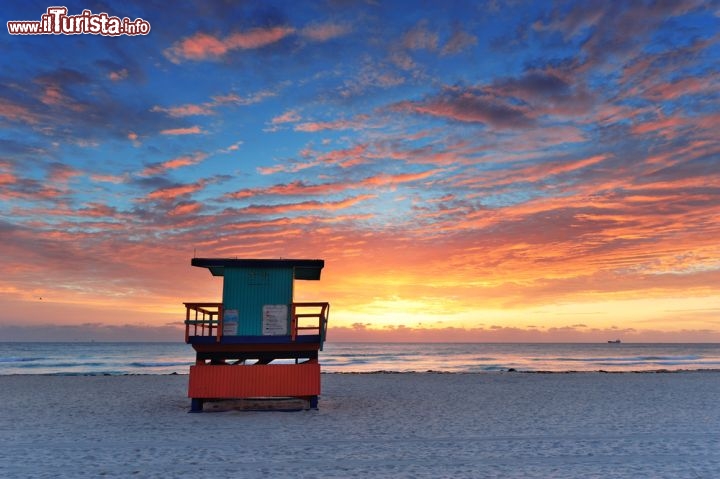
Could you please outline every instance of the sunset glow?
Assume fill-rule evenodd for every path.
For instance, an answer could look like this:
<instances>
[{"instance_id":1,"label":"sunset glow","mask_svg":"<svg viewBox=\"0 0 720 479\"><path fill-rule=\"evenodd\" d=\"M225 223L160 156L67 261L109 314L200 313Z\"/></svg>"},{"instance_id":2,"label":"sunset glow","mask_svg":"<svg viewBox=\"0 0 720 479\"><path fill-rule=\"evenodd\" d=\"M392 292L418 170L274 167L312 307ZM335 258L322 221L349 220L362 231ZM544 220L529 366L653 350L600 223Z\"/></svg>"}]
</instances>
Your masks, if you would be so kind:
<instances>
[{"instance_id":1,"label":"sunset glow","mask_svg":"<svg viewBox=\"0 0 720 479\"><path fill-rule=\"evenodd\" d=\"M191 257L324 258L322 281L296 282L296 299L331 302L329 341L667 341L720 342L720 14L717 3L689 1L659 2L324 2L184 2L166 10L141 1L118 4L66 3L69 15L89 10L149 22L148 35L2 35L0 86L0 339L182 340L183 301L220 301L222 280L189 265ZM14 2L3 7L3 21L39 20L50 5Z\"/></svg>"}]
</instances>

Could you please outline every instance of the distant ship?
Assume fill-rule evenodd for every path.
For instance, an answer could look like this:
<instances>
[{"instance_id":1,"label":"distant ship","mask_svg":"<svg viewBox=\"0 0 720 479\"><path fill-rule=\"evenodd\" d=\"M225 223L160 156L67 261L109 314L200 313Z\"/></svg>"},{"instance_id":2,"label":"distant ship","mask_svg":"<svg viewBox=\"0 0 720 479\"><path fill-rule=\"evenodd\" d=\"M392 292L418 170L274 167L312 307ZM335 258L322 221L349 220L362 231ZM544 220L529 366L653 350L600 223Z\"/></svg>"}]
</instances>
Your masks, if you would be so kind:
<instances>
[{"instance_id":1,"label":"distant ship","mask_svg":"<svg viewBox=\"0 0 720 479\"><path fill-rule=\"evenodd\" d=\"M608 340L607 343L612 344L620 344L621 342L621 340L620 339L617 339L613 340Z\"/></svg>"}]
</instances>

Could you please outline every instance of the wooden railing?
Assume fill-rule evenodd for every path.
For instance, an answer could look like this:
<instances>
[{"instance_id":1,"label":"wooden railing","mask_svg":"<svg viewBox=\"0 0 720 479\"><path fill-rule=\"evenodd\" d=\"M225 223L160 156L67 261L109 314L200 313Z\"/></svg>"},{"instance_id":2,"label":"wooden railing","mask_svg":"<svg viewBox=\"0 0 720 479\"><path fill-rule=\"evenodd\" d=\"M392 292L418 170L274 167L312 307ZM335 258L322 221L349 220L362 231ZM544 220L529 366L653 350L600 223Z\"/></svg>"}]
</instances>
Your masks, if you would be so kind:
<instances>
[{"instance_id":1,"label":"wooden railing","mask_svg":"<svg viewBox=\"0 0 720 479\"><path fill-rule=\"evenodd\" d=\"M221 340L223 333L223 303L184 303L186 308L185 331L185 341L189 344L190 336L216 337L217 343ZM296 341L298 335L313 334L319 335L321 346L325 339L329 314L329 302L303 302L291 304L290 327L292 341Z\"/></svg>"},{"instance_id":2,"label":"wooden railing","mask_svg":"<svg viewBox=\"0 0 720 479\"><path fill-rule=\"evenodd\" d=\"M223 307L223 303L183 303L186 307L185 332L185 340L188 344L190 336L216 336L218 343L222 336L222 329Z\"/></svg>"},{"instance_id":3,"label":"wooden railing","mask_svg":"<svg viewBox=\"0 0 720 479\"><path fill-rule=\"evenodd\" d=\"M320 337L320 345L324 342L326 335L329 312L329 303L325 302L305 302L301 303L292 303L291 308L291 338L294 342L298 335L302 335L306 331L315 331Z\"/></svg>"}]
</instances>

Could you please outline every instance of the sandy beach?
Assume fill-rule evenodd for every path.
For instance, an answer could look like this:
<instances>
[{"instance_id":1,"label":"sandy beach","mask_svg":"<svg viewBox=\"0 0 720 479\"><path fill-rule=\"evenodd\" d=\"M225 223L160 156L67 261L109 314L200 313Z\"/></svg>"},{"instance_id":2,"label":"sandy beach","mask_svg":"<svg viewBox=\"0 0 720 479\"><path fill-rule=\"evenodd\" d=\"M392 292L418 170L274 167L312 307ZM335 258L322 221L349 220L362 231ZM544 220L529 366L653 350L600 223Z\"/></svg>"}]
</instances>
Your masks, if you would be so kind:
<instances>
[{"instance_id":1,"label":"sandy beach","mask_svg":"<svg viewBox=\"0 0 720 479\"><path fill-rule=\"evenodd\" d=\"M720 374L713 372L684 372L680 373L460 374L323 374L323 393L318 411L282 412L225 411L188 414L189 401L186 397L187 376L0 376L1 416L0 478L108 477L223 477L266 478L270 477L345 478L359 477L428 478L720 478Z\"/></svg>"}]
</instances>

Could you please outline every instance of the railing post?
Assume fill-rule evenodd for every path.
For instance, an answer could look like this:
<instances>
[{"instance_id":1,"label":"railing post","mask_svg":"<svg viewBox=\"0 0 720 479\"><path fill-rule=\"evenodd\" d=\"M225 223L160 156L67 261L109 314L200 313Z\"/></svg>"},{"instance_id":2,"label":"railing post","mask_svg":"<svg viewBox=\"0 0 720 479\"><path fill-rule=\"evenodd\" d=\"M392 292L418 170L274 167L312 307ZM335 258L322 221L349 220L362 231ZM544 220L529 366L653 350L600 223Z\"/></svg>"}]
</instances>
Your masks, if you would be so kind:
<instances>
[{"instance_id":1,"label":"railing post","mask_svg":"<svg viewBox=\"0 0 720 479\"><path fill-rule=\"evenodd\" d=\"M296 341L297 334L298 320L296 313L297 304L292 302L291 307L291 326L290 324L291 332L291 341Z\"/></svg>"},{"instance_id":2,"label":"railing post","mask_svg":"<svg viewBox=\"0 0 720 479\"><path fill-rule=\"evenodd\" d=\"M190 323L189 325L190 315L190 308L187 304L186 307L186 311L185 332L185 342L189 344L189 331Z\"/></svg>"},{"instance_id":3,"label":"railing post","mask_svg":"<svg viewBox=\"0 0 720 479\"><path fill-rule=\"evenodd\" d=\"M221 302L218 306L218 310L217 314L218 318L218 322L216 334L217 336L217 343L221 342L223 327L224 312L223 305Z\"/></svg>"}]
</instances>

